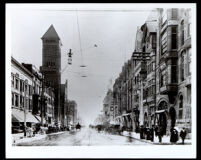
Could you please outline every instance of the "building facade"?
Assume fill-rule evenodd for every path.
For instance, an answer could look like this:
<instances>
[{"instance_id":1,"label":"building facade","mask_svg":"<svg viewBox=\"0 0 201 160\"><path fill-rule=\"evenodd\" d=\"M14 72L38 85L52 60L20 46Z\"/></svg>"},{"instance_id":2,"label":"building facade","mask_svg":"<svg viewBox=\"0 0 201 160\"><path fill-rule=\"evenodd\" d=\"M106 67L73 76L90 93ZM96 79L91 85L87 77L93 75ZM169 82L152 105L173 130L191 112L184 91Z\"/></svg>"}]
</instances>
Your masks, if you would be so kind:
<instances>
[{"instance_id":1,"label":"building facade","mask_svg":"<svg viewBox=\"0 0 201 160\"><path fill-rule=\"evenodd\" d=\"M63 128L66 128L67 126L67 115L68 117L67 113L67 109L68 105L67 107L68 97L68 91L67 93L68 89L68 83L67 83L68 81L66 80L65 84L61 84L61 115L62 119L61 123Z\"/></svg>"},{"instance_id":2,"label":"building facade","mask_svg":"<svg viewBox=\"0 0 201 160\"><path fill-rule=\"evenodd\" d=\"M11 94L12 122L12 126L13 132L15 129L19 129L23 130L25 125L30 127L37 123L41 123L37 119L32 113L33 109L32 97L33 87L33 79L34 75L21 64L15 59L11 56Z\"/></svg>"},{"instance_id":3,"label":"building facade","mask_svg":"<svg viewBox=\"0 0 201 160\"><path fill-rule=\"evenodd\" d=\"M68 100L68 109L67 112L68 110L67 118L69 127L71 125L72 126L73 124L73 126L77 124L78 117L77 110L77 103L73 100Z\"/></svg>"},{"instance_id":4,"label":"building facade","mask_svg":"<svg viewBox=\"0 0 201 160\"><path fill-rule=\"evenodd\" d=\"M42 65L40 69L44 76L46 86L52 86L50 87L54 88L55 96L54 103L54 112L55 122L57 126L60 126L61 121L62 117L61 116L60 98L60 94L61 74L60 72L61 68L61 48L60 50L61 44L60 39L58 35L53 26L52 24L49 29L47 31L42 37L42 48L43 46L42 55Z\"/></svg>"},{"instance_id":5,"label":"building facade","mask_svg":"<svg viewBox=\"0 0 201 160\"><path fill-rule=\"evenodd\" d=\"M170 128L176 126L180 128L183 127L187 128L189 134L191 131L191 56L191 11L188 9L176 9L172 8L170 9L158 9L154 10L142 26L137 28L135 45L135 49L132 57L124 65L121 72L115 81L113 88L113 94L115 109L115 122L128 127L132 126L133 130L137 132L141 124L147 127L156 126L154 125L162 126L164 134L170 134ZM139 54L144 55L144 58L135 58L134 54Z\"/></svg>"}]
</instances>

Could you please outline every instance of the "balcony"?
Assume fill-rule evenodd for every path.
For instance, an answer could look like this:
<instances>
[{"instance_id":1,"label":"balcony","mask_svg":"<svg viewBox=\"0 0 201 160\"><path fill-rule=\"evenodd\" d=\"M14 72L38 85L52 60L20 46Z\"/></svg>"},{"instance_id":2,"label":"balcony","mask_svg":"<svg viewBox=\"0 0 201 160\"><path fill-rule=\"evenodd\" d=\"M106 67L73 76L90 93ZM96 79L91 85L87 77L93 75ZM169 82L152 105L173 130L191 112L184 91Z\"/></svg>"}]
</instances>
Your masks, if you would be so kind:
<instances>
[{"instance_id":1,"label":"balcony","mask_svg":"<svg viewBox=\"0 0 201 160\"><path fill-rule=\"evenodd\" d=\"M176 93L178 89L178 85L173 83L169 84L167 84L161 87L160 88L160 93L163 94L167 94Z\"/></svg>"}]
</instances>

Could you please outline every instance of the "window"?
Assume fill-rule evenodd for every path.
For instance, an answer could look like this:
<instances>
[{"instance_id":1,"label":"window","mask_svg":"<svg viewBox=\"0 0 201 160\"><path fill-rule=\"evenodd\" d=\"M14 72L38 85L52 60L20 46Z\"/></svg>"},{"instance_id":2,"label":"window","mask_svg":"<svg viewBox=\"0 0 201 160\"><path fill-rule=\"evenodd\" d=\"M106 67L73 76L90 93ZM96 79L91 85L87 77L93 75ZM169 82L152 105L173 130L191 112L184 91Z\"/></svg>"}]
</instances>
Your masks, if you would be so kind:
<instances>
[{"instance_id":1,"label":"window","mask_svg":"<svg viewBox=\"0 0 201 160\"><path fill-rule=\"evenodd\" d=\"M179 119L182 119L183 113L183 96L181 95L179 99L179 117L178 115Z\"/></svg>"},{"instance_id":2,"label":"window","mask_svg":"<svg viewBox=\"0 0 201 160\"><path fill-rule=\"evenodd\" d=\"M15 87L18 91L18 87L20 85L18 84L19 82L17 78L16 80Z\"/></svg>"},{"instance_id":3,"label":"window","mask_svg":"<svg viewBox=\"0 0 201 160\"><path fill-rule=\"evenodd\" d=\"M177 9L172 9L172 15L171 19L174 20L178 19L177 18L177 14L178 16L177 12L178 14Z\"/></svg>"},{"instance_id":4,"label":"window","mask_svg":"<svg viewBox=\"0 0 201 160\"><path fill-rule=\"evenodd\" d=\"M156 49L156 35L152 35L152 49Z\"/></svg>"},{"instance_id":5,"label":"window","mask_svg":"<svg viewBox=\"0 0 201 160\"><path fill-rule=\"evenodd\" d=\"M25 85L25 93L28 94L28 85Z\"/></svg>"},{"instance_id":6,"label":"window","mask_svg":"<svg viewBox=\"0 0 201 160\"><path fill-rule=\"evenodd\" d=\"M164 84L164 77L161 73L160 83L160 87L162 87Z\"/></svg>"},{"instance_id":7,"label":"window","mask_svg":"<svg viewBox=\"0 0 201 160\"><path fill-rule=\"evenodd\" d=\"M181 47L184 43L184 20L182 20L181 25Z\"/></svg>"},{"instance_id":8,"label":"window","mask_svg":"<svg viewBox=\"0 0 201 160\"><path fill-rule=\"evenodd\" d=\"M19 99L18 101L19 96L17 95L15 95L15 106L18 107L19 105Z\"/></svg>"},{"instance_id":9,"label":"window","mask_svg":"<svg viewBox=\"0 0 201 160\"><path fill-rule=\"evenodd\" d=\"M32 87L33 86L29 85L29 95L32 95Z\"/></svg>"},{"instance_id":10,"label":"window","mask_svg":"<svg viewBox=\"0 0 201 160\"><path fill-rule=\"evenodd\" d=\"M184 51L181 56L181 63L180 67L181 75L181 81L184 81Z\"/></svg>"},{"instance_id":11,"label":"window","mask_svg":"<svg viewBox=\"0 0 201 160\"><path fill-rule=\"evenodd\" d=\"M171 36L172 39L171 40L171 45L172 49L177 49L177 28L178 27L175 26L171 27L172 38Z\"/></svg>"},{"instance_id":12,"label":"window","mask_svg":"<svg viewBox=\"0 0 201 160\"><path fill-rule=\"evenodd\" d=\"M187 89L187 100L190 105L191 103L191 86L188 86Z\"/></svg>"},{"instance_id":13,"label":"window","mask_svg":"<svg viewBox=\"0 0 201 160\"><path fill-rule=\"evenodd\" d=\"M14 105L14 93L12 93L12 105Z\"/></svg>"},{"instance_id":14,"label":"window","mask_svg":"<svg viewBox=\"0 0 201 160\"><path fill-rule=\"evenodd\" d=\"M31 105L31 99L29 99L29 110L31 111L32 110Z\"/></svg>"},{"instance_id":15,"label":"window","mask_svg":"<svg viewBox=\"0 0 201 160\"><path fill-rule=\"evenodd\" d=\"M20 106L24 105L23 104L23 98L20 94Z\"/></svg>"},{"instance_id":16,"label":"window","mask_svg":"<svg viewBox=\"0 0 201 160\"><path fill-rule=\"evenodd\" d=\"M173 83L177 83L177 60L172 60L171 73L171 82Z\"/></svg>"},{"instance_id":17,"label":"window","mask_svg":"<svg viewBox=\"0 0 201 160\"><path fill-rule=\"evenodd\" d=\"M187 56L188 54L187 65L188 75L191 75L191 47L188 51L188 53Z\"/></svg>"},{"instance_id":18,"label":"window","mask_svg":"<svg viewBox=\"0 0 201 160\"><path fill-rule=\"evenodd\" d=\"M24 91L23 90L23 82L24 81L20 80L20 92Z\"/></svg>"},{"instance_id":19,"label":"window","mask_svg":"<svg viewBox=\"0 0 201 160\"><path fill-rule=\"evenodd\" d=\"M14 87L14 76L15 75L11 74L11 79L12 87Z\"/></svg>"}]
</instances>

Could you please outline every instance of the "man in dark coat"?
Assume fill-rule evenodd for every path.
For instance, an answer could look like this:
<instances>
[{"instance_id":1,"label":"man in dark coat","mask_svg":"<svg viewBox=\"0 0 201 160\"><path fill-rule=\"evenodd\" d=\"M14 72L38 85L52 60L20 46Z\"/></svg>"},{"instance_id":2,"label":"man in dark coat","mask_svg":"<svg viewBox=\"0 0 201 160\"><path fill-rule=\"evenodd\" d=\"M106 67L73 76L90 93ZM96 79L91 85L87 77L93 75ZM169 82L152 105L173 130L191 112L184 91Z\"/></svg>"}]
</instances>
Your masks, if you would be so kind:
<instances>
[{"instance_id":1,"label":"man in dark coat","mask_svg":"<svg viewBox=\"0 0 201 160\"><path fill-rule=\"evenodd\" d=\"M140 127L140 139L144 139L144 128L142 124Z\"/></svg>"},{"instance_id":2,"label":"man in dark coat","mask_svg":"<svg viewBox=\"0 0 201 160\"><path fill-rule=\"evenodd\" d=\"M185 129L186 128L182 128L182 130L180 132L180 136L182 140L182 144L184 144L185 136L186 138L187 133Z\"/></svg>"},{"instance_id":3,"label":"man in dark coat","mask_svg":"<svg viewBox=\"0 0 201 160\"><path fill-rule=\"evenodd\" d=\"M170 133L171 131L170 142L175 143L178 141L178 132L175 128L171 128Z\"/></svg>"},{"instance_id":4,"label":"man in dark coat","mask_svg":"<svg viewBox=\"0 0 201 160\"><path fill-rule=\"evenodd\" d=\"M160 144L161 143L162 143L163 129L163 128L164 127L160 126L159 125L157 134L158 136Z\"/></svg>"},{"instance_id":5,"label":"man in dark coat","mask_svg":"<svg viewBox=\"0 0 201 160\"><path fill-rule=\"evenodd\" d=\"M152 127L150 129L150 139L153 143L154 139L154 126L152 124Z\"/></svg>"}]
</instances>

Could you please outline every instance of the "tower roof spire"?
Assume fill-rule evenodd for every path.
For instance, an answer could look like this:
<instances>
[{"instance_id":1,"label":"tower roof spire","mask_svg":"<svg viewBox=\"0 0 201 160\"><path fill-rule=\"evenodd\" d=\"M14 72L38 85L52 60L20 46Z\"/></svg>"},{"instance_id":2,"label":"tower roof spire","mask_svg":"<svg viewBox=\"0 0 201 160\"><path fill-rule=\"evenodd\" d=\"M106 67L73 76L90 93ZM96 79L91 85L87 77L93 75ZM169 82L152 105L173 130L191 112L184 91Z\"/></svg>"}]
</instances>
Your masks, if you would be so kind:
<instances>
[{"instance_id":1,"label":"tower roof spire","mask_svg":"<svg viewBox=\"0 0 201 160\"><path fill-rule=\"evenodd\" d=\"M53 25L51 25L44 35L43 35L41 39L48 38L52 38L60 40L60 39Z\"/></svg>"}]
</instances>

